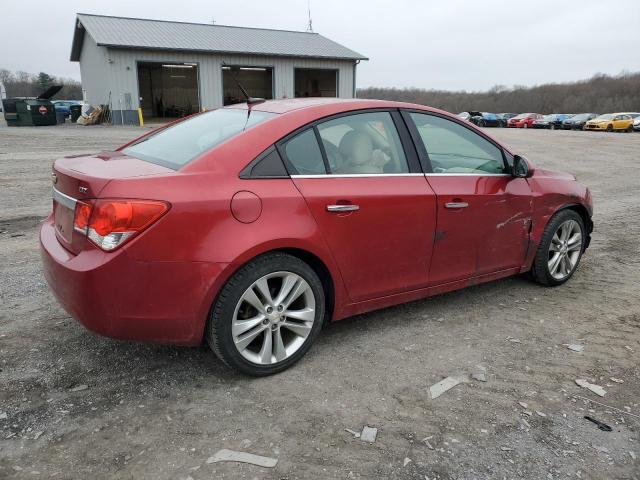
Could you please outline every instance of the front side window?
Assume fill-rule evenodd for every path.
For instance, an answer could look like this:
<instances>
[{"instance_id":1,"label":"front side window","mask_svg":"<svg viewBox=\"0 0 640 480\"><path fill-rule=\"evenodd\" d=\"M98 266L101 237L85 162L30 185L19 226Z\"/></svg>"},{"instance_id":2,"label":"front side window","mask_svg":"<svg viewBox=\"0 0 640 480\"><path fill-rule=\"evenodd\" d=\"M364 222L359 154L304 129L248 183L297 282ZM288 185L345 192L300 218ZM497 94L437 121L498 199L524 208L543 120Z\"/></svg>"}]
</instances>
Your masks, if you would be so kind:
<instances>
[{"instance_id":1,"label":"front side window","mask_svg":"<svg viewBox=\"0 0 640 480\"><path fill-rule=\"evenodd\" d=\"M389 112L373 112L369 113L359 113L341 117L321 123L317 127L327 159L329 169L331 174L397 174L408 173L409 169L400 139L392 118Z\"/></svg>"},{"instance_id":2,"label":"front side window","mask_svg":"<svg viewBox=\"0 0 640 480\"><path fill-rule=\"evenodd\" d=\"M446 174L501 174L506 172L501 149L470 129L450 120L430 114L410 113L411 118L416 126L431 163L433 173Z\"/></svg>"},{"instance_id":3,"label":"front side window","mask_svg":"<svg viewBox=\"0 0 640 480\"><path fill-rule=\"evenodd\" d=\"M253 110L248 116L248 110L240 109L219 109L194 116L149 136L122 150L127 155L174 169L179 169L201 154L213 148L224 141L240 133L257 124L277 116L277 114Z\"/></svg>"}]
</instances>

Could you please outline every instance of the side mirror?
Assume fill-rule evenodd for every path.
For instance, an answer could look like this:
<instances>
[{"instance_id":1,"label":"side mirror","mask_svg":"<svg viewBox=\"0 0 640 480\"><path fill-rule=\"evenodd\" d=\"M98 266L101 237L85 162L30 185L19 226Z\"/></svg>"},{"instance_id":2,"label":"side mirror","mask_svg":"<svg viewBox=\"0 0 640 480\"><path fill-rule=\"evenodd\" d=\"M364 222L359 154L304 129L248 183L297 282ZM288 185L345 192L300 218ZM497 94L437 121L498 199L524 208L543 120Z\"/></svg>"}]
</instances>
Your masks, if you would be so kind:
<instances>
[{"instance_id":1,"label":"side mirror","mask_svg":"<svg viewBox=\"0 0 640 480\"><path fill-rule=\"evenodd\" d=\"M534 171L533 167L531 166L525 158L519 155L515 155L513 160L513 164L512 175L518 178L528 178L532 176Z\"/></svg>"}]
</instances>

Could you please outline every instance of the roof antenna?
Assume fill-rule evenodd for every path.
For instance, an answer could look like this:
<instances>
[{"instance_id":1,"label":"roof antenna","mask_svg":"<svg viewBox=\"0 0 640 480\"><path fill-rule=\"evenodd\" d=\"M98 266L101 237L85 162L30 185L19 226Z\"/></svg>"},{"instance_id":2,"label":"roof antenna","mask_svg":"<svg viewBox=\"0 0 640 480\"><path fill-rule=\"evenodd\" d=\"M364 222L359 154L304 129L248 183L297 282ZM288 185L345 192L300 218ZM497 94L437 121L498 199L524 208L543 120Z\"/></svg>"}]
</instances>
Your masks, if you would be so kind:
<instances>
[{"instance_id":1,"label":"roof antenna","mask_svg":"<svg viewBox=\"0 0 640 480\"><path fill-rule=\"evenodd\" d=\"M308 25L306 31L308 33L313 33L312 19L311 14L311 8L310 4L311 0L308 0Z\"/></svg>"},{"instance_id":2,"label":"roof antenna","mask_svg":"<svg viewBox=\"0 0 640 480\"><path fill-rule=\"evenodd\" d=\"M240 82L233 69L233 67L229 66L223 61L221 66L228 68L235 81L237 86L240 90L245 98L249 109L251 109L251 106L255 104L264 103L266 100L263 98L255 97L251 97L243 86Z\"/></svg>"}]
</instances>

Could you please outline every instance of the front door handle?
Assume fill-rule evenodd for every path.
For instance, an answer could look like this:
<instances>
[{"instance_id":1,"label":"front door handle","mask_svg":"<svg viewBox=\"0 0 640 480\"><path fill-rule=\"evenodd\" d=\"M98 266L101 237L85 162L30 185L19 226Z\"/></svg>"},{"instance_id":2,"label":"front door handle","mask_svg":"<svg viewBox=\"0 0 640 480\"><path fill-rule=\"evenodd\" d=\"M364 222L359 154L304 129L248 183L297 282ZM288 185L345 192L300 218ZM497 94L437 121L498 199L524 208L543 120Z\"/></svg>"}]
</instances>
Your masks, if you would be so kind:
<instances>
[{"instance_id":1,"label":"front door handle","mask_svg":"<svg viewBox=\"0 0 640 480\"><path fill-rule=\"evenodd\" d=\"M336 213L345 212L350 212L359 210L360 207L358 205L350 204L335 204L333 205L327 205L326 209L327 209L328 212L338 212Z\"/></svg>"},{"instance_id":2,"label":"front door handle","mask_svg":"<svg viewBox=\"0 0 640 480\"><path fill-rule=\"evenodd\" d=\"M470 205L466 202L447 202L449 203L445 203L445 208L452 209L459 209L468 207Z\"/></svg>"}]
</instances>

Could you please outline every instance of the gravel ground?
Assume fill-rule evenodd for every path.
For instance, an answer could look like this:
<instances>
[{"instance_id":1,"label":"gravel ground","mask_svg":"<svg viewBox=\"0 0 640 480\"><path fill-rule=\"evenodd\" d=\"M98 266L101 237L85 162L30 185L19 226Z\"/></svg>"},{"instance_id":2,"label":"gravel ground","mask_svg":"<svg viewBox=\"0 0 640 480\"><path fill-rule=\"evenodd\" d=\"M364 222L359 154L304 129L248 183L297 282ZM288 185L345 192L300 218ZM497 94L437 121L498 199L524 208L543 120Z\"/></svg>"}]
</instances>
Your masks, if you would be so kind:
<instances>
[{"instance_id":1,"label":"gravel ground","mask_svg":"<svg viewBox=\"0 0 640 480\"><path fill-rule=\"evenodd\" d=\"M561 288L545 289L522 278L507 279L341 321L326 328L314 348L293 368L272 378L246 379L226 369L207 348L183 348L118 342L92 335L69 317L50 295L39 268L37 226L50 209L50 166L55 157L112 148L140 133L136 128L78 127L8 128L0 124L0 361L0 478L46 478L299 479L391 478L396 479L640 479L640 194L640 134L533 131L494 129L491 133L541 165L572 172L592 189L596 209L593 241L575 277ZM206 463L222 447L278 458L277 466L272 469L237 463ZM488 369L488 382L470 380L430 401L427 388L447 376L468 373L479 363ZM375 444L362 442L344 429L359 431L365 424L379 429ZM575 385L576 378L584 378L608 390L603 399ZM600 430L582 417L589 415L612 426L611 433ZM572 352L564 344L584 344L582 353Z\"/></svg>"}]
</instances>

